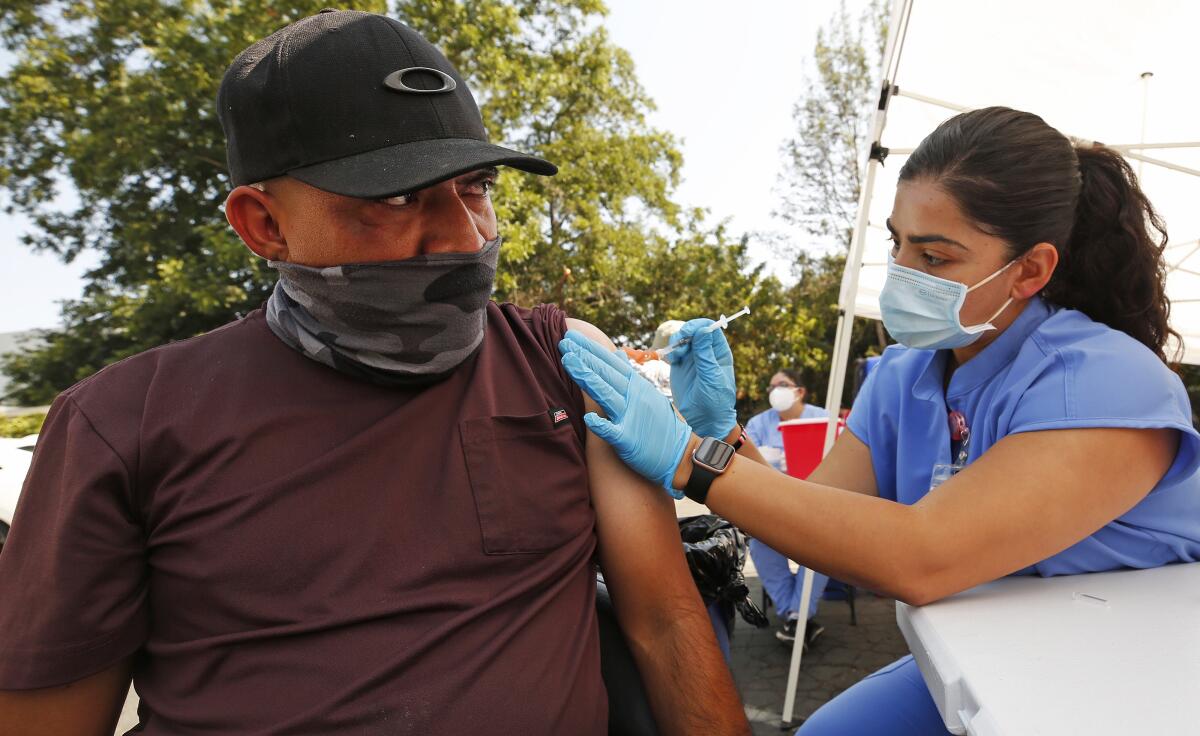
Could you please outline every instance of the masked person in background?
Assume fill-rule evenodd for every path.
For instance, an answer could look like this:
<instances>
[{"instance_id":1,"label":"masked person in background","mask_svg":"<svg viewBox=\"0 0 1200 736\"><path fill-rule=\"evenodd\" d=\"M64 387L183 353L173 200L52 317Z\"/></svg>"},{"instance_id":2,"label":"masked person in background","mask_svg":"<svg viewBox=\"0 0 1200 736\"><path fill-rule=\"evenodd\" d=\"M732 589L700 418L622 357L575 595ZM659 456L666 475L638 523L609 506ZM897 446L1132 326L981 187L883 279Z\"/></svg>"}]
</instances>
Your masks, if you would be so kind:
<instances>
[{"instance_id":1,"label":"masked person in background","mask_svg":"<svg viewBox=\"0 0 1200 736\"><path fill-rule=\"evenodd\" d=\"M607 714L595 617L595 561L603 568L662 734L750 732L682 551L672 505L585 431L582 416L593 406L562 371L555 346L569 326L611 346L604 334L548 305L529 309L490 301L501 238L490 195L500 164L547 176L557 169L546 161L490 144L474 100L456 69L419 34L391 18L359 12L327 11L288 26L240 54L223 78L218 101L233 182L225 213L244 243L280 273L267 306L208 334L130 357L62 393L49 414L0 564L0 734L109 734L132 677L140 698L138 733L605 734Z\"/></svg>"},{"instance_id":2,"label":"masked person in background","mask_svg":"<svg viewBox=\"0 0 1200 736\"><path fill-rule=\"evenodd\" d=\"M780 421L828 417L828 413L824 408L805 403L807 392L798 370L781 369L771 377L767 388L770 408L752 417L745 425L745 432L768 462L781 473L786 471L782 434L779 428ZM787 557L756 538L750 540L750 554L763 586L775 607L777 614L784 623L775 636L784 643L792 643L795 637L803 589L804 566L792 573ZM805 629L805 647L812 646L824 631L824 627L814 619L820 599L829 580L828 576L814 572L810 601L806 615L808 623Z\"/></svg>"},{"instance_id":3,"label":"masked person in background","mask_svg":"<svg viewBox=\"0 0 1200 736\"><path fill-rule=\"evenodd\" d=\"M884 325L900 345L889 347L866 381L832 450L806 481L769 469L750 441L738 448L732 356L722 331L702 332L708 320L693 320L678 333L695 341L670 355L675 402L685 420L603 347L573 332L560 345L565 366L603 406L609 418L584 418L633 467L662 486L685 493L796 561L859 586L920 606L1005 575L1059 575L1200 561L1200 434L1191 426L1189 400L1180 378L1167 366L1169 304L1165 296L1164 229L1121 153L1103 146L1073 142L1032 114L995 106L957 115L937 127L904 162L888 225L895 244L880 304ZM948 732L911 656L872 674L819 709L798 731L802 736L856 734L923 736Z\"/></svg>"}]
</instances>

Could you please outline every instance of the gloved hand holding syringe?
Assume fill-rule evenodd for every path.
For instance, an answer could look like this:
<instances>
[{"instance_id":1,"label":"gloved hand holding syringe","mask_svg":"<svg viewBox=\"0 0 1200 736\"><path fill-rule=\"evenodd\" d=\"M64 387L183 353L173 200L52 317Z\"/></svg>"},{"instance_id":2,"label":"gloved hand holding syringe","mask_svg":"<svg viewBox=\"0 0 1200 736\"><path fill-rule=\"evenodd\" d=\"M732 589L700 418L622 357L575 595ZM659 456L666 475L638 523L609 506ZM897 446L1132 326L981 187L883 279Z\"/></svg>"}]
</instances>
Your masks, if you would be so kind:
<instances>
[{"instance_id":1,"label":"gloved hand holding syringe","mask_svg":"<svg viewBox=\"0 0 1200 736\"><path fill-rule=\"evenodd\" d=\"M618 456L645 476L656 480L678 497L669 484L692 432L702 437L729 438L736 426L736 385L732 353L724 334L720 333L731 321L750 312L748 306L730 316L723 315L717 320L693 319L682 327L673 344L657 353L646 351L648 359L669 355L672 402L666 402L667 412L658 414L647 404L627 400L634 394L659 393L623 359L617 357L574 330L569 331L559 345L565 369L607 411L608 419L590 413L584 417L590 429L618 450ZM622 443L622 431L638 432L639 441ZM612 397L625 397L620 403L611 403ZM637 410L626 418L626 410L632 407ZM676 351L680 346L691 346L688 350ZM683 420L677 420L676 410Z\"/></svg>"},{"instance_id":2,"label":"gloved hand holding syringe","mask_svg":"<svg viewBox=\"0 0 1200 736\"><path fill-rule=\"evenodd\" d=\"M750 310L749 305L730 316L722 315L710 325L699 330L697 334L706 334L719 328L726 329L729 323L741 316L749 314ZM659 359L679 348L692 342L693 337L688 336L683 338L666 348L656 351Z\"/></svg>"}]
</instances>

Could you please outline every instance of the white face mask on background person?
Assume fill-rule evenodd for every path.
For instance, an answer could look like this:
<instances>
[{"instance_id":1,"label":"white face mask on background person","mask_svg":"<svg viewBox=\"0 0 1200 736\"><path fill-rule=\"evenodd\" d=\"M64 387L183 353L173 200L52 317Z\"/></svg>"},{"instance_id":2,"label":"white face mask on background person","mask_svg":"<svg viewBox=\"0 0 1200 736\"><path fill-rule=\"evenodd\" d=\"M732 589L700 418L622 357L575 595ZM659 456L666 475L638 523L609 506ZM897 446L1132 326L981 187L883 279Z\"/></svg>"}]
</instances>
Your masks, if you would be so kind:
<instances>
[{"instance_id":1,"label":"white face mask on background person","mask_svg":"<svg viewBox=\"0 0 1200 736\"><path fill-rule=\"evenodd\" d=\"M1012 296L984 323L972 326L962 326L960 319L960 313L967 294L991 281L1015 263L1016 258L970 288L962 283L941 278L889 261L886 283L878 299L883 323L891 337L906 347L917 349L950 349L964 347L976 341L984 331L996 329L991 322L1012 303Z\"/></svg>"},{"instance_id":2,"label":"white face mask on background person","mask_svg":"<svg viewBox=\"0 0 1200 736\"><path fill-rule=\"evenodd\" d=\"M792 408L795 404L797 400L797 389L793 387L778 386L769 392L768 399L771 407L779 412L784 412Z\"/></svg>"}]
</instances>

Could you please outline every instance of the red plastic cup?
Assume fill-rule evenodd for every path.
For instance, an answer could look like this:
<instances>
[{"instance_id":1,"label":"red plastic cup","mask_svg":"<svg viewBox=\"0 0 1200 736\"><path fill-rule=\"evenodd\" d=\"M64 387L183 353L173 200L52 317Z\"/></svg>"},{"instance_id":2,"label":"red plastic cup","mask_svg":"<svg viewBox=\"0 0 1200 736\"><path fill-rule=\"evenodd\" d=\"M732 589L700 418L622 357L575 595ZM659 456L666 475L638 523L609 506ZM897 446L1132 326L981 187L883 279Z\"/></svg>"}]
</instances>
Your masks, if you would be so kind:
<instances>
[{"instance_id":1,"label":"red plastic cup","mask_svg":"<svg viewBox=\"0 0 1200 736\"><path fill-rule=\"evenodd\" d=\"M788 474L805 480L820 463L823 457L824 442L829 419L823 418L805 418L783 421L779 425L783 442ZM838 435L845 428L845 421L839 418L837 430Z\"/></svg>"}]
</instances>

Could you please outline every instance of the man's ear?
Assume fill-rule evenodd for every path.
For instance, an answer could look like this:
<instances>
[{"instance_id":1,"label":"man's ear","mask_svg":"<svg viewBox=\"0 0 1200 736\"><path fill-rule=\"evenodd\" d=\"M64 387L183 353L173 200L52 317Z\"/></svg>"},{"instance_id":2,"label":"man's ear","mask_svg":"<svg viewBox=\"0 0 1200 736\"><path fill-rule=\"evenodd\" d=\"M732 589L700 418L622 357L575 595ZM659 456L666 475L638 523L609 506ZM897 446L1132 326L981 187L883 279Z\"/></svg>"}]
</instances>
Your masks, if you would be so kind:
<instances>
[{"instance_id":1,"label":"man's ear","mask_svg":"<svg viewBox=\"0 0 1200 736\"><path fill-rule=\"evenodd\" d=\"M1050 280L1058 263L1059 257L1057 248L1049 243L1043 242L1035 245L1022 255L1016 265L1019 270L1019 275L1013 286L1013 296L1022 299L1027 299L1039 293Z\"/></svg>"},{"instance_id":2,"label":"man's ear","mask_svg":"<svg viewBox=\"0 0 1200 736\"><path fill-rule=\"evenodd\" d=\"M275 213L280 206L279 201L270 194L255 187L243 185L235 188L229 195L225 204L225 214L230 224L250 250L265 259L273 261L288 261L288 250L286 241L281 233Z\"/></svg>"}]
</instances>

